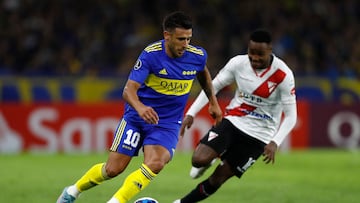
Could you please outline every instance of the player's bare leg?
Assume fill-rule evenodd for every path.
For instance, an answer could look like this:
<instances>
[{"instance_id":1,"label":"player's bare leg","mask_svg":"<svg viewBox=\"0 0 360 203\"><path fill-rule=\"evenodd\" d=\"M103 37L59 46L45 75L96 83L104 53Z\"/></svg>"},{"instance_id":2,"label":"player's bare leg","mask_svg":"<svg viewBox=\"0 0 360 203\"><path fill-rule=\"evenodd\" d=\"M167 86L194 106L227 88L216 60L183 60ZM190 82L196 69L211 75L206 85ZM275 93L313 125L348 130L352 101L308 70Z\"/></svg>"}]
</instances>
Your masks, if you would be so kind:
<instances>
[{"instance_id":1,"label":"player's bare leg","mask_svg":"<svg viewBox=\"0 0 360 203\"><path fill-rule=\"evenodd\" d=\"M174 203L189 203L198 202L208 197L219 189L223 183L225 183L227 180L235 175L230 166L225 160L224 162L220 163L210 177L197 185L195 189L194 189L189 193L181 199L175 200Z\"/></svg>"},{"instance_id":2,"label":"player's bare leg","mask_svg":"<svg viewBox=\"0 0 360 203\"><path fill-rule=\"evenodd\" d=\"M150 183L164 167L170 160L171 156L169 151L165 148L159 145L144 145L144 162L141 167L130 174L126 177L123 184L119 189L107 203L122 203L127 202L136 195L149 185Z\"/></svg>"},{"instance_id":3,"label":"player's bare leg","mask_svg":"<svg viewBox=\"0 0 360 203\"><path fill-rule=\"evenodd\" d=\"M208 168L216 162L218 155L216 151L204 144L200 143L195 150L193 155L192 158L192 165L193 165L190 171L190 177L194 179L201 177Z\"/></svg>"},{"instance_id":4,"label":"player's bare leg","mask_svg":"<svg viewBox=\"0 0 360 203\"><path fill-rule=\"evenodd\" d=\"M132 157L126 155L115 152L110 152L106 163L102 163L96 164L89 169L76 183L70 186L66 187L58 198L57 203L73 203L80 194L80 193L90 189L100 184L105 181L114 177L120 174L125 170L129 163Z\"/></svg>"}]
</instances>

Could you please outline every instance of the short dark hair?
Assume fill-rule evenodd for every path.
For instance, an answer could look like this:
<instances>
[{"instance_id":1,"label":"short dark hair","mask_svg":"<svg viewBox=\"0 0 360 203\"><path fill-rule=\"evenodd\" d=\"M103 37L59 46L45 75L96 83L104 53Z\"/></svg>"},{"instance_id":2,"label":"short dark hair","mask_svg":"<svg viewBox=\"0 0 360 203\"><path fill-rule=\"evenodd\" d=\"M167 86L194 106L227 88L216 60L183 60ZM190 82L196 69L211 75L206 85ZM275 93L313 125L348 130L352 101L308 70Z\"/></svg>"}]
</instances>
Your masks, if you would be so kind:
<instances>
[{"instance_id":1,"label":"short dark hair","mask_svg":"<svg viewBox=\"0 0 360 203\"><path fill-rule=\"evenodd\" d=\"M253 32L252 33L250 36L250 40L256 42L262 43L266 43L270 44L272 42L272 38L270 32L264 29L258 29Z\"/></svg>"},{"instance_id":2,"label":"short dark hair","mask_svg":"<svg viewBox=\"0 0 360 203\"><path fill-rule=\"evenodd\" d=\"M191 29L192 29L192 21L191 17L187 15L180 11L176 11L172 13L171 13L164 18L163 25L163 30L166 31L172 31L176 28Z\"/></svg>"}]
</instances>

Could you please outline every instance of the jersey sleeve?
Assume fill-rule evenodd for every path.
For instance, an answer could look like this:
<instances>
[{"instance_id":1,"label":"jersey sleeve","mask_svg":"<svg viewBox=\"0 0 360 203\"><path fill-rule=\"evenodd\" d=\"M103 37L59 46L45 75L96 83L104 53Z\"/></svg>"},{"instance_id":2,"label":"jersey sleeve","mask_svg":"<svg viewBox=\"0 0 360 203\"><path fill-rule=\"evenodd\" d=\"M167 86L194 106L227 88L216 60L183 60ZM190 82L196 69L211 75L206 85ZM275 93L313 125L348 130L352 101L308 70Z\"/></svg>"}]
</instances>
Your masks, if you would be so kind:
<instances>
[{"instance_id":1,"label":"jersey sleeve","mask_svg":"<svg viewBox=\"0 0 360 203\"><path fill-rule=\"evenodd\" d=\"M284 81L281 85L281 90L282 88L281 95L281 102L284 104L292 104L296 103L295 85L295 81L293 73L290 71L288 71L287 75Z\"/></svg>"},{"instance_id":2,"label":"jersey sleeve","mask_svg":"<svg viewBox=\"0 0 360 203\"><path fill-rule=\"evenodd\" d=\"M214 79L214 82L215 80L217 84L216 85L217 87L214 86L216 92L216 90L218 91L224 87L233 83L235 79L235 75L234 71L236 68L236 64L235 58L231 58L227 63L219 72Z\"/></svg>"},{"instance_id":3,"label":"jersey sleeve","mask_svg":"<svg viewBox=\"0 0 360 203\"><path fill-rule=\"evenodd\" d=\"M130 72L129 77L129 79L137 82L141 84L143 84L150 72L150 68L148 58L148 53L147 53L144 51L143 51L138 58L134 66Z\"/></svg>"},{"instance_id":4,"label":"jersey sleeve","mask_svg":"<svg viewBox=\"0 0 360 203\"><path fill-rule=\"evenodd\" d=\"M297 108L296 103L291 103L293 104L284 104L283 107L284 118L277 132L272 140L279 146L294 127L296 123L297 119Z\"/></svg>"},{"instance_id":5,"label":"jersey sleeve","mask_svg":"<svg viewBox=\"0 0 360 203\"><path fill-rule=\"evenodd\" d=\"M234 81L234 74L232 71L234 67L235 64L230 60L219 72L215 77L212 82L212 84L214 88L214 93L216 94L222 89L226 86L230 84ZM186 114L186 115L190 115L194 117L208 102L208 99L204 91L201 91L197 98L196 98L194 102L190 107Z\"/></svg>"},{"instance_id":6,"label":"jersey sleeve","mask_svg":"<svg viewBox=\"0 0 360 203\"><path fill-rule=\"evenodd\" d=\"M295 85L295 81L293 73L291 71L287 71L287 76L281 86L281 95L282 109L284 114L284 118L278 130L273 139L274 142L279 146L294 127L296 123L297 119L297 108L296 104Z\"/></svg>"}]
</instances>

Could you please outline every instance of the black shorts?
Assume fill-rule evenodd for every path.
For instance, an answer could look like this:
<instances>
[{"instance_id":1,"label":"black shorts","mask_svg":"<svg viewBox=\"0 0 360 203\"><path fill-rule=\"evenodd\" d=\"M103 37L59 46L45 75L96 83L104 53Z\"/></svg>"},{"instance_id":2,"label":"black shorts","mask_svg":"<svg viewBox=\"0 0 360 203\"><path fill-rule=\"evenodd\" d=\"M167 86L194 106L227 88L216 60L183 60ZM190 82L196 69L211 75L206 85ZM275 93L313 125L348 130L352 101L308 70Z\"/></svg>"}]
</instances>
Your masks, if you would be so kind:
<instances>
[{"instance_id":1,"label":"black shorts","mask_svg":"<svg viewBox=\"0 0 360 203\"><path fill-rule=\"evenodd\" d=\"M240 178L243 173L262 155L264 151L265 143L257 139L252 137L241 131L237 128L227 119L223 119L220 124L210 129L208 133L202 138L200 142L210 147L216 151L219 155L222 160L226 160L229 164L234 172L236 176Z\"/></svg>"}]
</instances>

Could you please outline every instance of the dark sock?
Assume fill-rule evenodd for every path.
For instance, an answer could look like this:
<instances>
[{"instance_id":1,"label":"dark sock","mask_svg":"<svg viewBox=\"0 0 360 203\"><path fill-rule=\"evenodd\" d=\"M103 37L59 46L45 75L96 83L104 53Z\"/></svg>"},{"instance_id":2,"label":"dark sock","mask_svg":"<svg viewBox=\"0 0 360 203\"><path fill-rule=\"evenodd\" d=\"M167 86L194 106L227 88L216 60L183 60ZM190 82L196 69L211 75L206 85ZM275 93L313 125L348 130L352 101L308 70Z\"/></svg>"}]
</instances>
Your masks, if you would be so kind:
<instances>
[{"instance_id":1,"label":"dark sock","mask_svg":"<svg viewBox=\"0 0 360 203\"><path fill-rule=\"evenodd\" d=\"M181 203L194 203L207 198L208 197L212 194L215 193L220 186L213 186L210 184L208 179L206 179L206 180L198 184L197 187L188 194L183 198L181 199Z\"/></svg>"}]
</instances>

